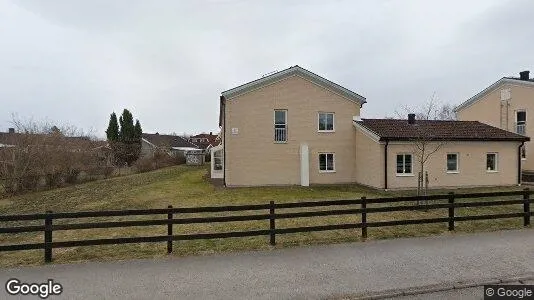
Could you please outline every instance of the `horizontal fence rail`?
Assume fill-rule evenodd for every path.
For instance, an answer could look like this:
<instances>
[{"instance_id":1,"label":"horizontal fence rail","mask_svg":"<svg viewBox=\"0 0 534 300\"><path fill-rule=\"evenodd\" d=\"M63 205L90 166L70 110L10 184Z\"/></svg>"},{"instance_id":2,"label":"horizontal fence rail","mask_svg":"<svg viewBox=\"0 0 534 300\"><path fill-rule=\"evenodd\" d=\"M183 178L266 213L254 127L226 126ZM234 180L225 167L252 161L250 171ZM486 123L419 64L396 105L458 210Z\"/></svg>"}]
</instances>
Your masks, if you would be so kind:
<instances>
[{"instance_id":1,"label":"horizontal fence rail","mask_svg":"<svg viewBox=\"0 0 534 300\"><path fill-rule=\"evenodd\" d=\"M368 199L364 197L357 199L279 203L238 205L174 208L170 206L160 209L118 210L74 212L51 212L31 214L7 215L0 216L0 222L41 221L42 225L0 227L0 234L13 234L33 232L44 232L44 239L42 243L35 243L0 245L0 252L39 249L44 249L44 262L52 262L52 249L59 248L100 245L167 242L167 253L173 253L173 241L246 237L257 236L269 236L269 244L276 245L276 235L309 232L350 229L361 229L361 238L366 239L368 235L368 228L422 224L447 223L449 231L454 231L456 222L496 219L523 218L523 226L529 226L533 213L530 209L530 197L532 191L525 189L521 191L461 194L454 193L435 195ZM67 241L53 241L53 232L58 231L111 228L140 227L147 226L166 226L167 235L92 239ZM269 229L207 233L181 234L173 234L173 225L185 224L219 223L257 221L269 221ZM305 218L343 215L360 216L361 222L350 223L282 228L276 228L276 220L300 218ZM448 212L441 217L379 221L368 222L369 215L393 212L439 210L440 208ZM522 211L494 214L458 216L454 212L458 208L495 207L505 205L522 205ZM106 217L145 216L148 215L162 216L161 218L147 220L101 221L75 223L53 224L55 220L92 219ZM206 213L222 213L224 212L255 212L247 215L211 216L201 217L195 216L187 217L188 214ZM518 195L518 199L504 200L491 200L464 202L457 202L458 199L510 197ZM288 212L276 212L281 209L298 209L315 208L320 210ZM401 205L369 207L373 205L399 203ZM327 208L333 206L345 206L351 208ZM432 203L428 201L441 201L444 203ZM181 217L175 218L178 213Z\"/></svg>"}]
</instances>

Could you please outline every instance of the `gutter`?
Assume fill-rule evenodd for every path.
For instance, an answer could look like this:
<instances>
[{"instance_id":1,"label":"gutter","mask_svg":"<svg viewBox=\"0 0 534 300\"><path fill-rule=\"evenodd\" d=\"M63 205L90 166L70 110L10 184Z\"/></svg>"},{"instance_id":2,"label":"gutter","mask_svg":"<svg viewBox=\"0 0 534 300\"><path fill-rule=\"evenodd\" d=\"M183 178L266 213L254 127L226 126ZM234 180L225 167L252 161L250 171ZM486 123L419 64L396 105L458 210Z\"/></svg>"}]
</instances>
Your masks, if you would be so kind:
<instances>
[{"instance_id":1,"label":"gutter","mask_svg":"<svg viewBox=\"0 0 534 300\"><path fill-rule=\"evenodd\" d=\"M223 184L226 188L226 151L225 134L227 127L226 119L225 106L225 97L221 95L220 98L221 111L223 119L222 137L223 153Z\"/></svg>"},{"instance_id":2,"label":"gutter","mask_svg":"<svg viewBox=\"0 0 534 300\"><path fill-rule=\"evenodd\" d=\"M522 164L521 149L524 145L525 142L524 141L519 145L518 150L518 165L517 163L518 171L517 170L518 174L517 184L520 185L521 185L522 173L521 166Z\"/></svg>"},{"instance_id":3,"label":"gutter","mask_svg":"<svg viewBox=\"0 0 534 300\"><path fill-rule=\"evenodd\" d=\"M385 145L384 150L385 150L384 155L384 188L387 192L388 186L388 169L387 165L388 161L388 148L389 140L386 139L385 141Z\"/></svg>"}]
</instances>

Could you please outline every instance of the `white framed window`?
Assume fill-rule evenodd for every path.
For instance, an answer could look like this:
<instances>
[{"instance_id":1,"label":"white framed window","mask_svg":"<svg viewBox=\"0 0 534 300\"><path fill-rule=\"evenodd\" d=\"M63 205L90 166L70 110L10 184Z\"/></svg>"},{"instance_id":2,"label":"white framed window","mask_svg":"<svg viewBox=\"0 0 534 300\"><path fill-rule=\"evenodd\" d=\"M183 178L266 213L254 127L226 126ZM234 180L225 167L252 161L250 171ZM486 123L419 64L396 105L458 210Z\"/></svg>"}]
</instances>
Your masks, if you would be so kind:
<instances>
[{"instance_id":1,"label":"white framed window","mask_svg":"<svg viewBox=\"0 0 534 300\"><path fill-rule=\"evenodd\" d=\"M274 110L274 141L277 143L283 143L287 142L287 110Z\"/></svg>"},{"instance_id":2,"label":"white framed window","mask_svg":"<svg viewBox=\"0 0 534 300\"><path fill-rule=\"evenodd\" d=\"M459 169L458 158L459 157L458 153L447 153L446 156L446 167L447 173L458 173Z\"/></svg>"},{"instance_id":3,"label":"white framed window","mask_svg":"<svg viewBox=\"0 0 534 300\"><path fill-rule=\"evenodd\" d=\"M335 157L334 153L319 153L319 172L335 172Z\"/></svg>"},{"instance_id":4,"label":"white framed window","mask_svg":"<svg viewBox=\"0 0 534 300\"><path fill-rule=\"evenodd\" d=\"M517 110L516 113L516 133L523 135L525 135L526 131L526 118L527 118L526 114L526 110Z\"/></svg>"},{"instance_id":5,"label":"white framed window","mask_svg":"<svg viewBox=\"0 0 534 300\"><path fill-rule=\"evenodd\" d=\"M487 153L486 162L486 168L487 172L497 172L498 170L498 153Z\"/></svg>"},{"instance_id":6,"label":"white framed window","mask_svg":"<svg viewBox=\"0 0 534 300\"><path fill-rule=\"evenodd\" d=\"M213 153L214 163L214 170L222 170L223 164L223 152L222 150L218 150Z\"/></svg>"},{"instance_id":7,"label":"white framed window","mask_svg":"<svg viewBox=\"0 0 534 300\"><path fill-rule=\"evenodd\" d=\"M526 145L524 145L520 148L521 154L521 158L522 160L526 160Z\"/></svg>"},{"instance_id":8,"label":"white framed window","mask_svg":"<svg viewBox=\"0 0 534 300\"><path fill-rule=\"evenodd\" d=\"M413 163L413 158L412 154L406 153L399 153L401 154L397 154L396 161L396 174L401 175L412 175L413 173L412 167Z\"/></svg>"},{"instance_id":9,"label":"white framed window","mask_svg":"<svg viewBox=\"0 0 534 300\"><path fill-rule=\"evenodd\" d=\"M334 113L323 112L319 112L318 115L318 131L321 132L333 132L335 131L334 122L334 117L335 119Z\"/></svg>"}]
</instances>

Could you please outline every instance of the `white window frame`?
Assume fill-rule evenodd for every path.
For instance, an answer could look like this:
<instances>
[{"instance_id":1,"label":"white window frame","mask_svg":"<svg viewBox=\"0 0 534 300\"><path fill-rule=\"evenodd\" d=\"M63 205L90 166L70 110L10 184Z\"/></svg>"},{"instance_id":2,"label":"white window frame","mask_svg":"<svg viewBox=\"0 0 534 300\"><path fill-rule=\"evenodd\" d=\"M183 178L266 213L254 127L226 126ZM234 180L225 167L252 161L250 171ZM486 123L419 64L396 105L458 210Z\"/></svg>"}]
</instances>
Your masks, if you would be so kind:
<instances>
[{"instance_id":1,"label":"white window frame","mask_svg":"<svg viewBox=\"0 0 534 300\"><path fill-rule=\"evenodd\" d=\"M318 132L324 132L328 133L331 132L335 132L335 113L333 112L318 112L317 117L318 124L317 122L318 128L317 126ZM330 130L324 129L326 130L321 130L320 127L320 117L322 114L327 115L332 115L332 129Z\"/></svg>"},{"instance_id":2,"label":"white window frame","mask_svg":"<svg viewBox=\"0 0 534 300\"><path fill-rule=\"evenodd\" d=\"M521 154L521 160L527 160L527 157L526 144L523 144L522 148L521 146L521 151L520 156ZM523 155L524 153L524 157Z\"/></svg>"},{"instance_id":3,"label":"white window frame","mask_svg":"<svg viewBox=\"0 0 534 300\"><path fill-rule=\"evenodd\" d=\"M213 156L214 162L213 161L214 167L214 171L222 171L223 169L224 164L223 161L223 150L221 149L218 150L213 152ZM219 160L220 164L220 169L218 169L216 168L217 164L217 160Z\"/></svg>"},{"instance_id":4,"label":"white window frame","mask_svg":"<svg viewBox=\"0 0 534 300\"><path fill-rule=\"evenodd\" d=\"M286 109L275 109L273 112L273 122L274 134L274 138L273 136L274 143L287 143L288 137L288 110ZM276 126L278 125L284 125L285 133L285 140L279 140L281 141L276 140ZM279 111L283 111L284 113L285 119L285 123L283 124L276 124L276 112L278 112Z\"/></svg>"},{"instance_id":5,"label":"white window frame","mask_svg":"<svg viewBox=\"0 0 534 300\"><path fill-rule=\"evenodd\" d=\"M332 173L336 172L336 162L335 153L331 152L321 152L319 153L318 154L318 167L319 173ZM320 160L321 155L325 155L326 163L326 170L321 170L321 163L320 165L321 158ZM332 170L328 170L328 155L332 155Z\"/></svg>"},{"instance_id":6,"label":"white window frame","mask_svg":"<svg viewBox=\"0 0 534 300\"><path fill-rule=\"evenodd\" d=\"M450 174L455 174L459 173L459 153L457 152L448 152L450 153L446 153L446 172ZM456 155L456 170L449 170L448 167L448 155Z\"/></svg>"},{"instance_id":7,"label":"white window frame","mask_svg":"<svg viewBox=\"0 0 534 300\"><path fill-rule=\"evenodd\" d=\"M396 153L395 158L395 170L396 176L402 177L403 176L414 176L414 167L413 154L411 153ZM403 171L402 173L398 173L397 170L397 157L400 155L404 156L403 157ZM411 171L410 173L406 173L405 170L406 165L405 158L407 155L411 156Z\"/></svg>"},{"instance_id":8,"label":"white window frame","mask_svg":"<svg viewBox=\"0 0 534 300\"><path fill-rule=\"evenodd\" d=\"M524 123L520 124L524 126L524 132L520 134L526 135L526 131L527 117L527 113L526 109L518 109L516 110L515 111L515 133L517 133L519 134L517 129L519 125L517 117L519 112L524 112L525 114L525 119Z\"/></svg>"},{"instance_id":9,"label":"white window frame","mask_svg":"<svg viewBox=\"0 0 534 300\"><path fill-rule=\"evenodd\" d=\"M486 167L486 172L490 173L494 173L499 172L499 157L498 152L487 152L486 155L485 165ZM487 164L488 155L492 155L491 154L495 155L495 166L494 170L489 170Z\"/></svg>"}]
</instances>

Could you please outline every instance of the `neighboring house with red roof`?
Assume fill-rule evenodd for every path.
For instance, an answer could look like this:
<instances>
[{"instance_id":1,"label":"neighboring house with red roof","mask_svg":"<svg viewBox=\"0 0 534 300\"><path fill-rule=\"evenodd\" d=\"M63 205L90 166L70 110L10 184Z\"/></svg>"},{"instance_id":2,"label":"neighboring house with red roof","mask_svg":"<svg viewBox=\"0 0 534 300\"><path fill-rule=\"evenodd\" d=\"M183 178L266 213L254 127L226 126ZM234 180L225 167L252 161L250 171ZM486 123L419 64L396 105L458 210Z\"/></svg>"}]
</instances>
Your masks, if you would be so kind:
<instances>
[{"instance_id":1,"label":"neighboring house with red roof","mask_svg":"<svg viewBox=\"0 0 534 300\"><path fill-rule=\"evenodd\" d=\"M213 132L208 133L203 133L189 137L188 141L196 145L200 148L209 152L211 148L218 145L219 143L217 140L218 135L214 135Z\"/></svg>"},{"instance_id":2,"label":"neighboring house with red roof","mask_svg":"<svg viewBox=\"0 0 534 300\"><path fill-rule=\"evenodd\" d=\"M222 178L226 186L300 185L321 184L344 184L357 183L380 189L417 188L420 164L417 160L417 146L424 140L428 151L433 148L437 149L424 164L424 171L428 173L429 188L518 185L521 181L520 172L521 168L520 147L530 138L478 122L416 120L412 113L407 119L360 119L360 110L367 101L364 97L337 84L298 66L294 66L223 92L220 98L220 125L222 132L222 143L212 149L211 178Z\"/></svg>"}]
</instances>

